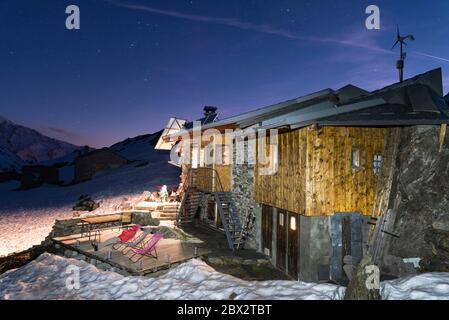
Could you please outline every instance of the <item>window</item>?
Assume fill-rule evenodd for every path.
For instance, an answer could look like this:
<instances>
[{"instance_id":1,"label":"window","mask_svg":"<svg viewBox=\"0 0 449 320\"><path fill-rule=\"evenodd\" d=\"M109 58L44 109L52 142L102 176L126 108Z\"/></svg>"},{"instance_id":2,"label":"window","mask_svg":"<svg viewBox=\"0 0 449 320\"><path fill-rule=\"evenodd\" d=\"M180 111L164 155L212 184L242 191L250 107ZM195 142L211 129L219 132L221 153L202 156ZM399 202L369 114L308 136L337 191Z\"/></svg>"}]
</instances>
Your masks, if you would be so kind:
<instances>
[{"instance_id":1,"label":"window","mask_svg":"<svg viewBox=\"0 0 449 320\"><path fill-rule=\"evenodd\" d=\"M284 226L284 214L282 213L280 213L279 218L279 224L280 226Z\"/></svg>"},{"instance_id":2,"label":"window","mask_svg":"<svg viewBox=\"0 0 449 320\"><path fill-rule=\"evenodd\" d=\"M360 168L360 149L358 148L353 148L351 154L351 164L353 168Z\"/></svg>"},{"instance_id":3,"label":"window","mask_svg":"<svg viewBox=\"0 0 449 320\"><path fill-rule=\"evenodd\" d=\"M375 154L373 158L373 169L376 174L380 172L382 160L382 155L380 154Z\"/></svg>"},{"instance_id":4,"label":"window","mask_svg":"<svg viewBox=\"0 0 449 320\"><path fill-rule=\"evenodd\" d=\"M290 218L290 229L294 231L296 230L296 217L292 216Z\"/></svg>"}]
</instances>

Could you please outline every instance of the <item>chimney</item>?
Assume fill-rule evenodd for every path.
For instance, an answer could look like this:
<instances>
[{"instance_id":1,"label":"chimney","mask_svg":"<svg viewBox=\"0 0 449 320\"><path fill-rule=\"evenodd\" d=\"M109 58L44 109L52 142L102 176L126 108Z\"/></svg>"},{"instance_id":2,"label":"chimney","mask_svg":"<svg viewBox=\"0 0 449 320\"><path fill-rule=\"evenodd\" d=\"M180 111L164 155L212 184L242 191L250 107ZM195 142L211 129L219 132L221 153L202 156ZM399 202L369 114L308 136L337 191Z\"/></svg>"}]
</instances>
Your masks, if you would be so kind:
<instances>
[{"instance_id":1,"label":"chimney","mask_svg":"<svg viewBox=\"0 0 449 320\"><path fill-rule=\"evenodd\" d=\"M212 106L204 106L203 111L205 116L207 116L211 115L216 114L217 108L218 107Z\"/></svg>"}]
</instances>

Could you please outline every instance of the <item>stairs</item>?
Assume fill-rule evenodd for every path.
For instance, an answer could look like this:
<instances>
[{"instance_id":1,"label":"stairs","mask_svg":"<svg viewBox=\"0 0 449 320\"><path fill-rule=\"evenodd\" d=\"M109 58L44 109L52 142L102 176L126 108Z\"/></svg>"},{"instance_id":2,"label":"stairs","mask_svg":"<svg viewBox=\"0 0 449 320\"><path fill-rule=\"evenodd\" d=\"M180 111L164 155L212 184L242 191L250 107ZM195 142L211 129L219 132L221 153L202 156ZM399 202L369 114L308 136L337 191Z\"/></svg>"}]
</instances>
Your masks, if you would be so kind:
<instances>
[{"instance_id":1,"label":"stairs","mask_svg":"<svg viewBox=\"0 0 449 320\"><path fill-rule=\"evenodd\" d=\"M164 204L162 211L159 212L159 220L175 220L177 219L177 215L180 207L180 203L176 202L172 202L174 203L170 203Z\"/></svg>"},{"instance_id":2,"label":"stairs","mask_svg":"<svg viewBox=\"0 0 449 320\"><path fill-rule=\"evenodd\" d=\"M243 247L244 243L244 239L245 238L241 237L242 233L242 226L232 199L232 195L231 192L215 192L213 193L221 219L228 243L230 249L234 250Z\"/></svg>"},{"instance_id":3,"label":"stairs","mask_svg":"<svg viewBox=\"0 0 449 320\"><path fill-rule=\"evenodd\" d=\"M200 205L204 193L200 191L195 188L188 188L184 193L179 212L177 216L177 220L178 224L192 222L195 215Z\"/></svg>"},{"instance_id":4,"label":"stairs","mask_svg":"<svg viewBox=\"0 0 449 320\"><path fill-rule=\"evenodd\" d=\"M200 190L196 188L199 177L190 170L185 181L185 191L183 195L179 212L177 218L177 224L192 222L197 211L205 195L213 195L223 226L226 236L229 248L234 251L243 248L247 233L251 226L251 223L245 222L244 228L240 221L237 210L233 201L231 192L225 192L219 176L215 169L209 168L201 168L204 170L211 170L207 174L201 177L202 180L210 181L210 188Z\"/></svg>"},{"instance_id":5,"label":"stairs","mask_svg":"<svg viewBox=\"0 0 449 320\"><path fill-rule=\"evenodd\" d=\"M180 202L161 203L155 204L154 202L150 202L142 201L137 204L137 205L133 207L132 212L138 212L151 214L152 217L161 220L176 220L177 216L180 206Z\"/></svg>"}]
</instances>

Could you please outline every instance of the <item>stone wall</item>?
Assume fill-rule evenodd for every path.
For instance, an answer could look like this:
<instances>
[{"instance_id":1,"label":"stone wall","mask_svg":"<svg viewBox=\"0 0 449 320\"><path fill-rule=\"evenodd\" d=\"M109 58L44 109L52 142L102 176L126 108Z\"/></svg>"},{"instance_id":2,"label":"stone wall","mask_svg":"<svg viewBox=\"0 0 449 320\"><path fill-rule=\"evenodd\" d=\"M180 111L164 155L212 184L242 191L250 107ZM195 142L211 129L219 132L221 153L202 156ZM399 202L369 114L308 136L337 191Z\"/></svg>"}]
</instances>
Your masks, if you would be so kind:
<instances>
[{"instance_id":1,"label":"stone wall","mask_svg":"<svg viewBox=\"0 0 449 320\"><path fill-rule=\"evenodd\" d=\"M246 160L244 164L239 164L233 163L231 173L231 191L233 195L233 199L239 215L241 223L244 225L248 212L252 211L256 219L252 229L249 231L249 235L246 242L246 247L258 250L260 250L261 214L261 207L254 199L254 192L253 188L255 171L255 166L250 164ZM247 141L244 142L244 154L247 155L248 145ZM233 151L233 159L236 160L236 147L234 144Z\"/></svg>"},{"instance_id":2,"label":"stone wall","mask_svg":"<svg viewBox=\"0 0 449 320\"><path fill-rule=\"evenodd\" d=\"M416 126L404 128L399 147L395 177L393 181L392 193L390 201L390 207L396 210L397 214L394 231L400 238L391 238L389 254L402 258L412 258L419 257L425 259L438 259L437 245L432 242L435 237L431 236L441 231L449 232L449 133L445 138L442 151L439 153L439 140L440 126ZM444 267L439 269L436 265L431 271L444 271Z\"/></svg>"}]
</instances>

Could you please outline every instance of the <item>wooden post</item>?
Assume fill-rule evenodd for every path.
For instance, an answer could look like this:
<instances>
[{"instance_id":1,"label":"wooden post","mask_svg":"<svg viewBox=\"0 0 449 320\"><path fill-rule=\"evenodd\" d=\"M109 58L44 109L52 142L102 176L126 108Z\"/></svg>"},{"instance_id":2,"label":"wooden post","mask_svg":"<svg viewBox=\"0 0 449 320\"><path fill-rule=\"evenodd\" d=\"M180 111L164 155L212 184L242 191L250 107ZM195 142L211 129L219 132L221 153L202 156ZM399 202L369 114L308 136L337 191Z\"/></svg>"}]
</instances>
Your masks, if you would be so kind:
<instances>
[{"instance_id":1,"label":"wooden post","mask_svg":"<svg viewBox=\"0 0 449 320\"><path fill-rule=\"evenodd\" d=\"M441 124L440 130L439 143L439 152L441 152L443 148L443 145L446 133L447 128L447 124L445 123L446 124Z\"/></svg>"}]
</instances>

